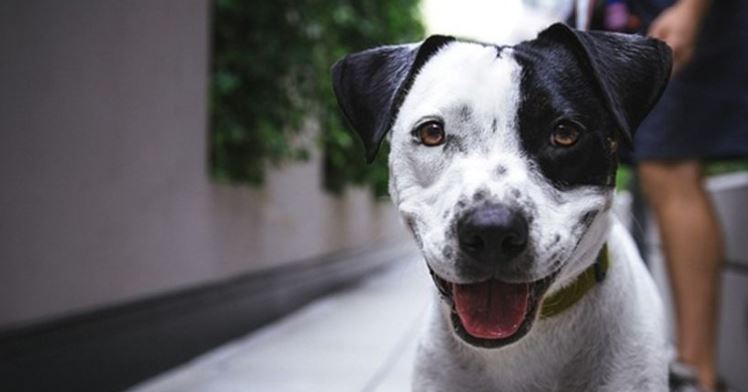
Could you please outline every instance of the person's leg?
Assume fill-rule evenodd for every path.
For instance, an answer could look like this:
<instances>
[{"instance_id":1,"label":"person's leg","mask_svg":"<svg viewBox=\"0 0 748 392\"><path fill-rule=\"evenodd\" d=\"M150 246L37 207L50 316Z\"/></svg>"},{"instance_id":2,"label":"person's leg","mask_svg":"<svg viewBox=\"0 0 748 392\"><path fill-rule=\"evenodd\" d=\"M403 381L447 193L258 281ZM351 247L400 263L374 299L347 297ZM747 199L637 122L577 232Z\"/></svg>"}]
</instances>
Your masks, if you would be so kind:
<instances>
[{"instance_id":1,"label":"person's leg","mask_svg":"<svg viewBox=\"0 0 748 392\"><path fill-rule=\"evenodd\" d=\"M694 367L703 387L714 391L716 380L716 334L720 285L720 274L723 257L723 247L721 229L709 197L704 188L701 163L694 161L668 162L649 161L639 164L639 172L644 189L658 223L676 308L677 347L679 360Z\"/></svg>"}]
</instances>

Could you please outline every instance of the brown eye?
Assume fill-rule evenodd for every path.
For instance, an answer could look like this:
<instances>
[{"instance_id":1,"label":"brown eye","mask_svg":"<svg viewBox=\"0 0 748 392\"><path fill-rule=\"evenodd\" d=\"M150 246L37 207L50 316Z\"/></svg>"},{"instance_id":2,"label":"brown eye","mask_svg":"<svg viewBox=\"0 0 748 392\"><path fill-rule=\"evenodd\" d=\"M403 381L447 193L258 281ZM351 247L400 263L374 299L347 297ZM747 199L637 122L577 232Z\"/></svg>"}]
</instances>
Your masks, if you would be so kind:
<instances>
[{"instance_id":1,"label":"brown eye","mask_svg":"<svg viewBox=\"0 0 748 392\"><path fill-rule=\"evenodd\" d=\"M443 126L440 122L434 121L430 121L418 127L417 132L418 136L423 144L427 146L436 146L442 144L445 140L445 134Z\"/></svg>"},{"instance_id":2,"label":"brown eye","mask_svg":"<svg viewBox=\"0 0 748 392\"><path fill-rule=\"evenodd\" d=\"M551 135L551 144L560 147L569 147L574 145L578 140L581 134L578 127L572 124L567 124L565 123L557 125Z\"/></svg>"}]
</instances>

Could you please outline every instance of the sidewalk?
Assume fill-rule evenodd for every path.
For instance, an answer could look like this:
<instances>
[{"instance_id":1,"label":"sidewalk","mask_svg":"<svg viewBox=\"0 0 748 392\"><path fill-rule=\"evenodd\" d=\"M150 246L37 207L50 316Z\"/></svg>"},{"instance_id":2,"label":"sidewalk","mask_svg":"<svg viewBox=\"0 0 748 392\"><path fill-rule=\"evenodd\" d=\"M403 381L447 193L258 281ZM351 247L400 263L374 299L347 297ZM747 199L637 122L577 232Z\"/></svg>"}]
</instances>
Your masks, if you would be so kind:
<instances>
[{"instance_id":1,"label":"sidewalk","mask_svg":"<svg viewBox=\"0 0 748 392\"><path fill-rule=\"evenodd\" d=\"M361 391L372 392L409 391L411 371L419 329L431 294L431 281L421 259L414 254L350 289L324 298L256 332L217 348L181 366L132 388L131 392L163 392L202 391L219 392L238 391L306 392L310 391L343 392Z\"/></svg>"}]
</instances>

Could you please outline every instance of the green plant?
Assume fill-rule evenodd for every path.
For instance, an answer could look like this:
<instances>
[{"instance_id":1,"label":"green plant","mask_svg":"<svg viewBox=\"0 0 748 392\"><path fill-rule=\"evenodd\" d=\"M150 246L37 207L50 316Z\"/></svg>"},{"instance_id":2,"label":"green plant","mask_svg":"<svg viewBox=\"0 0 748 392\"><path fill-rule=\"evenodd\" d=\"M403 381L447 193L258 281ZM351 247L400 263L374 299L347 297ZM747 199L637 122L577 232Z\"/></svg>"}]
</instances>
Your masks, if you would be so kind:
<instances>
[{"instance_id":1,"label":"green plant","mask_svg":"<svg viewBox=\"0 0 748 392\"><path fill-rule=\"evenodd\" d=\"M418 17L418 0L283 0L267 2L250 2L239 0L215 0L213 10L213 51L211 80L210 151L211 172L215 178L232 182L261 183L267 165L308 157L310 145L303 143L299 133L305 120L317 121L321 130L319 145L323 151L325 186L338 193L348 184L369 184L378 195L386 192L387 170L383 152L374 164L366 166L362 147L347 128L339 112L332 92L329 70L334 61L351 52L379 45L423 39L423 28Z\"/></svg>"},{"instance_id":2,"label":"green plant","mask_svg":"<svg viewBox=\"0 0 748 392\"><path fill-rule=\"evenodd\" d=\"M748 159L743 158L743 159L732 160L726 161L715 161L707 163L705 167L705 174L708 176L712 176L729 173L736 172L744 171L748 171Z\"/></svg>"}]
</instances>

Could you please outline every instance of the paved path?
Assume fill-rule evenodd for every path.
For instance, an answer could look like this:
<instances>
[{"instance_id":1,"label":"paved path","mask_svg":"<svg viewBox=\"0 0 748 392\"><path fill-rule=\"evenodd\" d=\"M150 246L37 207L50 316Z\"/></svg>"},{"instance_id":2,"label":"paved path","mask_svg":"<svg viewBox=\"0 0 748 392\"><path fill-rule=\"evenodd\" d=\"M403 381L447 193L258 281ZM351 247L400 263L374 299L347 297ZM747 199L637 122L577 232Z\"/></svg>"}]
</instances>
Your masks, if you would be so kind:
<instances>
[{"instance_id":1,"label":"paved path","mask_svg":"<svg viewBox=\"0 0 748 392\"><path fill-rule=\"evenodd\" d=\"M186 391L231 392L263 391L274 392L350 392L355 391L372 392L409 391L411 369L420 323L428 306L431 281L423 263L415 256L406 259L350 289L321 299L286 317L256 332L222 346L183 365L133 388L132 392L182 392Z\"/></svg>"}]
</instances>

